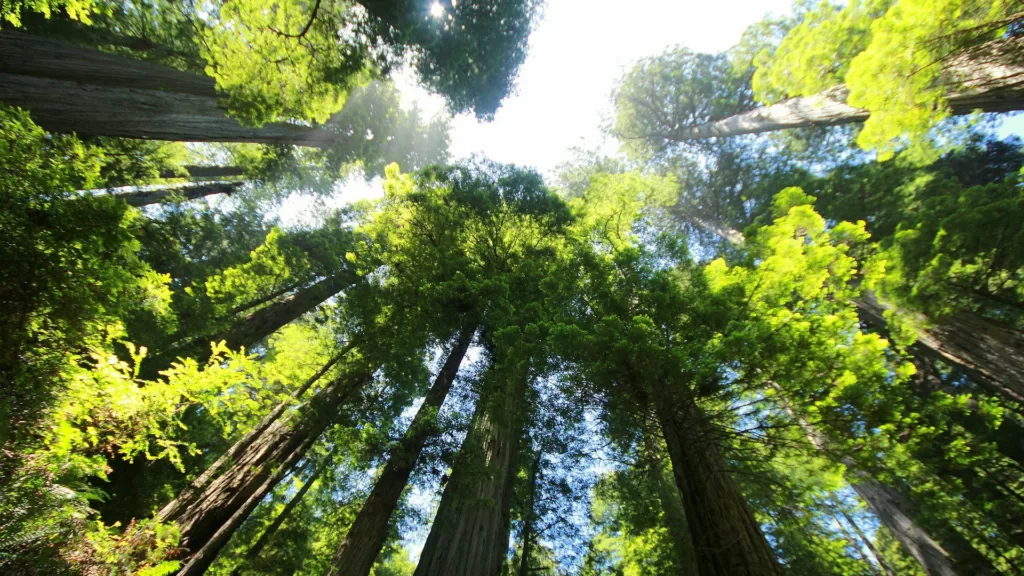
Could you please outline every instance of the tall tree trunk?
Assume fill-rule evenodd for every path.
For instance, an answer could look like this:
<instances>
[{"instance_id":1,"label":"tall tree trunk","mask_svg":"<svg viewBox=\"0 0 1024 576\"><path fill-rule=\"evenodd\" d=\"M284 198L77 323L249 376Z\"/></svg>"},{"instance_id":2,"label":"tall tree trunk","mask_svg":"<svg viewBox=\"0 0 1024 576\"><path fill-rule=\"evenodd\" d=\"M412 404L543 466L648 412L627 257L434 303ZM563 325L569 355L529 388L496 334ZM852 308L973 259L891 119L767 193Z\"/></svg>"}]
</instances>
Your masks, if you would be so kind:
<instances>
[{"instance_id":1,"label":"tall tree trunk","mask_svg":"<svg viewBox=\"0 0 1024 576\"><path fill-rule=\"evenodd\" d=\"M232 571L231 576L239 576L241 570L246 564L255 560L295 509L301 502L319 476L323 468L315 468L299 490L294 494L285 507L275 518L254 544L248 550L244 558Z\"/></svg>"},{"instance_id":2,"label":"tall tree trunk","mask_svg":"<svg viewBox=\"0 0 1024 576\"><path fill-rule=\"evenodd\" d=\"M644 425L644 440L647 459L646 466L650 483L655 487L664 517L665 523L673 542L676 559L681 572L685 574L697 574L693 544L686 518L686 511L675 483L671 466L666 468L663 464L664 448L656 430L651 425Z\"/></svg>"},{"instance_id":3,"label":"tall tree trunk","mask_svg":"<svg viewBox=\"0 0 1024 576\"><path fill-rule=\"evenodd\" d=\"M851 486L875 514L879 519L880 523L890 530L908 553L915 558L928 576L956 576L961 573L956 569L954 561L943 547L926 533L903 509L900 496L895 490L876 481L865 474L854 472L854 478Z\"/></svg>"},{"instance_id":4,"label":"tall tree trunk","mask_svg":"<svg viewBox=\"0 0 1024 576\"><path fill-rule=\"evenodd\" d=\"M216 179L228 177L241 177L246 175L245 168L238 166L208 166L186 165L181 167L184 172L183 174L173 170L164 170L159 173L159 177L164 179L181 178L210 179Z\"/></svg>"},{"instance_id":5,"label":"tall tree trunk","mask_svg":"<svg viewBox=\"0 0 1024 576\"><path fill-rule=\"evenodd\" d=\"M866 536L860 527L852 517L845 510L840 502L835 507L848 524L852 527L858 538L868 550L875 562L887 576L897 576L874 544L871 539Z\"/></svg>"},{"instance_id":6,"label":"tall tree trunk","mask_svg":"<svg viewBox=\"0 0 1024 576\"><path fill-rule=\"evenodd\" d=\"M197 338L182 345L170 349L165 353L155 356L147 362L146 374L154 373L167 367L178 357L190 357L196 359L201 365L211 354L210 342L225 341L229 348L234 349L255 344L272 334L282 327L309 312L330 298L355 284L358 280L357 274L348 270L343 270L335 274L250 314L236 322L227 329L211 336Z\"/></svg>"},{"instance_id":7,"label":"tall tree trunk","mask_svg":"<svg viewBox=\"0 0 1024 576\"><path fill-rule=\"evenodd\" d=\"M696 563L700 576L777 576L780 572L772 550L727 468L726 463L716 444L710 425L690 397L670 398L656 397L655 408L668 450L678 491L682 499L695 551Z\"/></svg>"},{"instance_id":8,"label":"tall tree trunk","mask_svg":"<svg viewBox=\"0 0 1024 576\"><path fill-rule=\"evenodd\" d=\"M929 576L956 576L960 574L953 559L948 552L914 521L903 505L902 498L896 490L879 482L858 467L857 463L847 456L843 456L838 459L847 469L847 480L853 489L875 514L881 524L887 527L901 544L905 551L917 560L924 572ZM784 395L780 395L783 408L800 426L815 449L828 456L828 440L803 417L793 409ZM776 384L771 384L775 390L782 391L781 387Z\"/></svg>"},{"instance_id":9,"label":"tall tree trunk","mask_svg":"<svg viewBox=\"0 0 1024 576\"><path fill-rule=\"evenodd\" d=\"M941 361L962 372L977 383L993 393L1013 402L1024 403L1024 333L970 312L958 312L929 329L922 331L911 350L913 354ZM866 293L855 302L863 322L881 329L885 326L884 314L885 307L870 294Z\"/></svg>"},{"instance_id":10,"label":"tall tree trunk","mask_svg":"<svg viewBox=\"0 0 1024 576\"><path fill-rule=\"evenodd\" d=\"M954 115L970 114L977 110L988 112L1006 112L1024 109L1024 36L1014 36L992 41L961 53L943 63L945 83L955 88L947 97L949 106ZM723 119L683 128L672 135L673 140L684 141L770 132L783 129L819 126L834 126L862 122L870 116L869 111L851 106L846 103L848 92L845 86L839 85L814 96L793 98L775 104L734 115Z\"/></svg>"},{"instance_id":11,"label":"tall tree trunk","mask_svg":"<svg viewBox=\"0 0 1024 576\"><path fill-rule=\"evenodd\" d=\"M156 516L164 518L175 518L183 514L185 509L202 497L203 492L211 482L241 458L243 454L273 426L277 424L282 415L334 366L352 350L357 343L351 340L343 349L292 393L290 400L282 401L261 419L259 423L238 440L205 471L178 494L176 498L162 508Z\"/></svg>"},{"instance_id":12,"label":"tall tree trunk","mask_svg":"<svg viewBox=\"0 0 1024 576\"><path fill-rule=\"evenodd\" d=\"M363 576L369 574L377 557L387 540L389 523L419 457L427 442L437 434L437 414L450 390L476 330L476 323L467 323L461 331L456 342L399 446L390 454L388 462L367 499L336 552L326 575Z\"/></svg>"},{"instance_id":13,"label":"tall tree trunk","mask_svg":"<svg viewBox=\"0 0 1024 576\"><path fill-rule=\"evenodd\" d=\"M202 490L188 492L163 508L155 517L162 522L174 522L182 535L181 546L191 555L179 575L202 574L234 532L262 500L299 461L303 459L311 446L335 419L339 408L354 393L372 379L372 370L358 369L338 378L327 385L285 420L278 419L240 450L236 451L234 460L206 482Z\"/></svg>"},{"instance_id":14,"label":"tall tree trunk","mask_svg":"<svg viewBox=\"0 0 1024 576\"><path fill-rule=\"evenodd\" d=\"M183 72L164 66L11 30L2 30L0 34L0 101L30 110L37 123L48 130L94 136L107 136L176 141L242 142L328 147L339 135L322 128L279 122L257 127L242 126L219 103L213 79L205 76Z\"/></svg>"},{"instance_id":15,"label":"tall tree trunk","mask_svg":"<svg viewBox=\"0 0 1024 576\"><path fill-rule=\"evenodd\" d=\"M114 193L113 197L124 200L129 205L139 207L160 203L178 195L185 200L192 200L218 194L230 195L236 192L243 186L245 182L211 182L192 185Z\"/></svg>"},{"instance_id":16,"label":"tall tree trunk","mask_svg":"<svg viewBox=\"0 0 1024 576\"><path fill-rule=\"evenodd\" d=\"M536 494L540 476L543 453L538 451L535 455L530 468L528 479L528 491L529 495L524 513L525 517L523 528L522 547L518 572L518 576L530 576L530 559L535 537L535 530L536 514L534 509L536 505Z\"/></svg>"},{"instance_id":17,"label":"tall tree trunk","mask_svg":"<svg viewBox=\"0 0 1024 576\"><path fill-rule=\"evenodd\" d=\"M470 430L442 496L440 504L413 576L494 576L498 574L506 557L509 538L511 496L523 423L522 415L527 379L524 373L492 375L487 392L479 401Z\"/></svg>"}]
</instances>

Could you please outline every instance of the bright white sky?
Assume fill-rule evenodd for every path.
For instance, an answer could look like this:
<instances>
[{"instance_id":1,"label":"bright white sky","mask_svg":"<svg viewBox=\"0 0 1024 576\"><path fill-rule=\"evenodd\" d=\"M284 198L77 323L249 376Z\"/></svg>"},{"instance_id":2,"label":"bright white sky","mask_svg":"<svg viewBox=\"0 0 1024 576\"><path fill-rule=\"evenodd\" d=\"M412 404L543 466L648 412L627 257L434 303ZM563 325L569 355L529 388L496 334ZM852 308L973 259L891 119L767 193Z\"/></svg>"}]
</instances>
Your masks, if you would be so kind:
<instances>
[{"instance_id":1,"label":"bright white sky","mask_svg":"<svg viewBox=\"0 0 1024 576\"><path fill-rule=\"evenodd\" d=\"M597 146L601 144L600 125L610 114L609 94L614 81L638 59L659 54L669 46L682 45L700 52L721 52L736 43L745 28L768 13L789 13L790 0L549 0L544 9L543 18L531 36L528 57L520 71L517 93L506 100L492 123L481 123L467 115L454 119L451 152L455 159L479 152L499 162L508 162L533 167L547 174L560 162L569 159L569 149L575 145Z\"/></svg>"},{"instance_id":2,"label":"bright white sky","mask_svg":"<svg viewBox=\"0 0 1024 576\"><path fill-rule=\"evenodd\" d=\"M548 0L542 19L531 36L528 55L520 70L516 93L505 101L492 123L481 123L469 114L453 119L451 154L456 160L477 153L495 160L532 167L549 176L557 164L570 158L572 146L605 147L607 152L614 152L614 144L602 142L600 126L611 110L609 98L613 83L638 59L659 54L672 45L682 45L699 52L719 52L735 44L746 27L762 18L767 13L788 14L791 0ZM441 110L443 101L417 87L409 75L396 79L407 105L416 102L429 114ZM357 180L345 184L336 202L343 203L382 194L379 184L367 184ZM281 216L286 222L310 209L308 202L299 201L284 207Z\"/></svg>"}]
</instances>

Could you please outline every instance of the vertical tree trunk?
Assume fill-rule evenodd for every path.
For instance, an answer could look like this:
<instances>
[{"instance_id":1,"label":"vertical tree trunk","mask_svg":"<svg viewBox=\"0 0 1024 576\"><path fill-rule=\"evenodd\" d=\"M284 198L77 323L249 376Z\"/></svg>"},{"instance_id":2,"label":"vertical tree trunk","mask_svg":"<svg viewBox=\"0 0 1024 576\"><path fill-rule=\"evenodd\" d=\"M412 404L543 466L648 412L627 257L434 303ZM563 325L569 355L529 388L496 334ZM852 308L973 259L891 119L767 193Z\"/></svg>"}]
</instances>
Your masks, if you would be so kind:
<instances>
[{"instance_id":1,"label":"vertical tree trunk","mask_svg":"<svg viewBox=\"0 0 1024 576\"><path fill-rule=\"evenodd\" d=\"M480 400L468 435L442 495L441 502L413 576L494 576L498 574L506 557L509 538L512 483L515 475L519 444L523 423L522 412L527 380L525 374L497 375L492 373L487 392Z\"/></svg>"},{"instance_id":2,"label":"vertical tree trunk","mask_svg":"<svg viewBox=\"0 0 1024 576\"><path fill-rule=\"evenodd\" d=\"M531 464L528 480L528 491L529 495L525 510L521 553L518 571L518 576L530 576L530 561L535 535L536 514L534 509L536 505L536 493L541 471L542 452L538 451Z\"/></svg>"},{"instance_id":3,"label":"vertical tree trunk","mask_svg":"<svg viewBox=\"0 0 1024 576\"><path fill-rule=\"evenodd\" d=\"M647 459L646 465L650 483L655 487L664 516L664 521L673 542L676 559L680 570L685 574L697 574L693 544L686 518L686 511L675 483L671 467L666 468L663 464L664 449L656 430L651 426L644 426L644 440Z\"/></svg>"},{"instance_id":4,"label":"vertical tree trunk","mask_svg":"<svg viewBox=\"0 0 1024 576\"><path fill-rule=\"evenodd\" d=\"M159 522L175 522L182 536L181 545L192 556L179 574L201 574L213 561L219 551L238 527L292 467L304 457L308 450L335 418L339 407L355 392L373 378L371 369L358 369L338 378L327 385L285 420L278 419L234 453L235 457L230 464L222 464L218 472L210 475L201 489L187 490L173 502L164 507L155 517Z\"/></svg>"},{"instance_id":5,"label":"vertical tree trunk","mask_svg":"<svg viewBox=\"0 0 1024 576\"><path fill-rule=\"evenodd\" d=\"M901 498L896 490L877 481L866 473L858 469L857 463L848 457L841 457L840 461L847 469L847 481L878 518L880 523L888 528L901 544L905 551L915 558L928 576L956 576L960 574L953 559L945 549L917 524L901 504ZM828 440L790 406L784 396L780 396L784 410L800 425L813 447L824 454L828 455ZM773 383L773 389L782 391L780 386Z\"/></svg>"},{"instance_id":6,"label":"vertical tree trunk","mask_svg":"<svg viewBox=\"0 0 1024 576\"><path fill-rule=\"evenodd\" d=\"M437 375L420 408L399 446L390 454L388 462L367 499L336 552L326 575L364 576L370 573L376 559L387 540L389 522L397 506L420 454L429 440L437 434L436 416L451 388L476 329L476 324L468 323L463 328L445 363Z\"/></svg>"},{"instance_id":7,"label":"vertical tree trunk","mask_svg":"<svg viewBox=\"0 0 1024 576\"><path fill-rule=\"evenodd\" d=\"M175 518L182 514L185 509L199 499L208 485L234 463L238 461L254 442L259 441L269 429L278 422L282 415L318 381L350 351L355 347L355 341L350 341L344 348L311 377L291 395L291 400L279 402L256 426L237 441L207 469L158 512L157 516L163 518Z\"/></svg>"},{"instance_id":8,"label":"vertical tree trunk","mask_svg":"<svg viewBox=\"0 0 1024 576\"><path fill-rule=\"evenodd\" d=\"M148 62L10 30L2 30L0 34L0 101L30 110L37 123L48 130L94 136L107 136L176 141L240 142L327 147L339 136L321 128L282 122L270 123L258 128L240 125L220 104L213 79Z\"/></svg>"},{"instance_id":9,"label":"vertical tree trunk","mask_svg":"<svg viewBox=\"0 0 1024 576\"><path fill-rule=\"evenodd\" d=\"M140 207L163 202L175 196L179 196L186 200L192 200L218 194L230 195L238 191L245 183L244 182L211 182L192 185L114 193L113 197L123 200L131 206Z\"/></svg>"},{"instance_id":10,"label":"vertical tree trunk","mask_svg":"<svg viewBox=\"0 0 1024 576\"><path fill-rule=\"evenodd\" d=\"M285 507L275 518L272 522L249 549L241 562L232 571L231 576L239 576L240 572L244 565L256 559L297 506L301 503L306 494L319 477L323 468L315 468L299 490L294 494Z\"/></svg>"},{"instance_id":11,"label":"vertical tree trunk","mask_svg":"<svg viewBox=\"0 0 1024 576\"><path fill-rule=\"evenodd\" d=\"M758 524L727 469L725 461L716 444L709 424L691 398L680 398L674 402L665 397L657 398L655 407L668 449L677 488L682 499L695 551L696 562L700 576L777 576L780 572L772 551Z\"/></svg>"}]
</instances>

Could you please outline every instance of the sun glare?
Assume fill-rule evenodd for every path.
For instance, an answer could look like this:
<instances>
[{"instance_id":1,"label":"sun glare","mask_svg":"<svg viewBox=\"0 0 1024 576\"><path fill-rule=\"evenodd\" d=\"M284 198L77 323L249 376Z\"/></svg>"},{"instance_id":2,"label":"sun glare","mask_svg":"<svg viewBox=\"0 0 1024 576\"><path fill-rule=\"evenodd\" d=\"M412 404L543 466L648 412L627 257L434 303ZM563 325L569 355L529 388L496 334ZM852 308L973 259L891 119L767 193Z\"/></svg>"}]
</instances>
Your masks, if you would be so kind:
<instances>
[{"instance_id":1,"label":"sun glare","mask_svg":"<svg viewBox=\"0 0 1024 576\"><path fill-rule=\"evenodd\" d=\"M440 3L435 1L431 6L430 11L431 9L431 15L435 18L439 18L443 16L445 12L444 7Z\"/></svg>"}]
</instances>

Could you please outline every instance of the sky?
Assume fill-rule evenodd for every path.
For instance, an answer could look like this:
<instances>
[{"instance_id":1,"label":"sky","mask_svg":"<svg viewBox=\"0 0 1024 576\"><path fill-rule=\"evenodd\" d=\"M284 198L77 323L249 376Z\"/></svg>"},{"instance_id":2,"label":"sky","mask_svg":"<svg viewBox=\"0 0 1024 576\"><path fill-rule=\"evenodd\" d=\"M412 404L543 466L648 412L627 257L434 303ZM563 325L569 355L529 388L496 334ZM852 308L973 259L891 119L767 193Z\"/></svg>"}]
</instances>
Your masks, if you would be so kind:
<instances>
[{"instance_id":1,"label":"sky","mask_svg":"<svg viewBox=\"0 0 1024 576\"><path fill-rule=\"evenodd\" d=\"M608 154L617 151L614 143L602 141L601 126L611 113L610 94L613 84L636 60L659 54L670 46L681 45L699 52L719 52L737 43L745 27L763 18L766 13L787 14L792 0L547 0L541 19L530 38L528 56L520 70L515 93L505 100L492 122L479 122L470 114L453 118L450 153L455 160L477 153L497 161L533 167L549 177L558 164L571 158L572 146L599 147ZM443 109L443 100L419 88L410 73L395 78L407 106L415 102L430 115ZM382 195L380 184L352 180L345 183L335 201L341 203ZM282 211L282 219L288 221L311 209L308 202L297 201Z\"/></svg>"}]
</instances>

